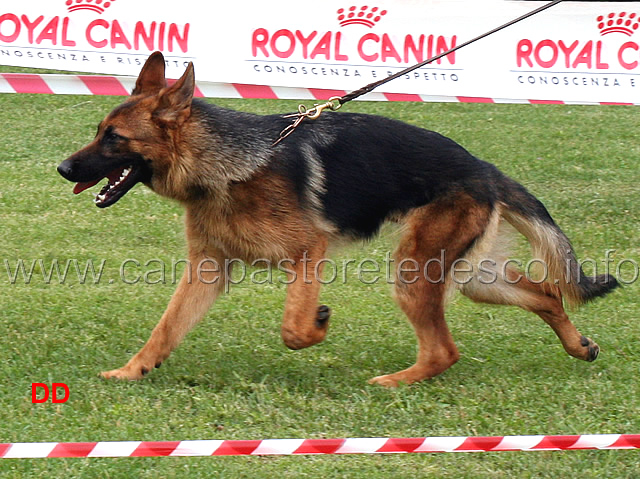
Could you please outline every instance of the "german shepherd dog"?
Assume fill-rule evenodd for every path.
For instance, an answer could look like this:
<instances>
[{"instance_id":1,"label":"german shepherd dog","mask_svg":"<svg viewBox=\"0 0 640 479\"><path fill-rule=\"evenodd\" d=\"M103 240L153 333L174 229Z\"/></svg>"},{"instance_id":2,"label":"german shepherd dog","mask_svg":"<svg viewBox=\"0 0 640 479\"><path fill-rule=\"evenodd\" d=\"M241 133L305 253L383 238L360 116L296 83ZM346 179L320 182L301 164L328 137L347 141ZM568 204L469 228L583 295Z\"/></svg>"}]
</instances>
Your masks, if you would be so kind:
<instances>
[{"instance_id":1,"label":"german shepherd dog","mask_svg":"<svg viewBox=\"0 0 640 479\"><path fill-rule=\"evenodd\" d=\"M101 373L105 378L140 379L162 362L211 307L229 275L231 267L210 268L197 274L196 266L210 260L221 266L229 259L279 261L287 257L291 263L281 333L285 345L295 350L322 342L327 332L331 310L317 303L322 277L303 273L321 270L329 243L370 239L386 220L401 223L401 237L394 258L397 271L394 280L396 300L414 328L419 347L415 364L401 371L372 378L369 382L392 387L440 375L460 358L444 318L448 293L456 289L476 302L515 305L539 315L555 332L569 355L588 361L595 360L600 349L592 340L580 334L565 312L562 301L573 307L609 292L619 284L612 275L585 277L569 241L539 200L490 164L476 158L453 141L434 132L383 117L361 114L333 113L305 123L281 143L272 145L290 121L278 115L261 116L224 109L194 98L194 67L190 63L182 77L169 87L165 77L165 59L156 51L146 60L130 98L105 117L91 143L61 163L57 170L65 178L76 183L75 194L107 177L108 181L94 200L101 209L115 204L139 181L160 195L177 200L184 206L189 261L184 276L148 342L122 368ZM547 281L533 280L513 267L500 244L508 232L507 223L529 240L535 256L545 267ZM463 259L467 261L464 281L454 281L450 278ZM482 259L486 268L468 268Z\"/></svg>"}]
</instances>

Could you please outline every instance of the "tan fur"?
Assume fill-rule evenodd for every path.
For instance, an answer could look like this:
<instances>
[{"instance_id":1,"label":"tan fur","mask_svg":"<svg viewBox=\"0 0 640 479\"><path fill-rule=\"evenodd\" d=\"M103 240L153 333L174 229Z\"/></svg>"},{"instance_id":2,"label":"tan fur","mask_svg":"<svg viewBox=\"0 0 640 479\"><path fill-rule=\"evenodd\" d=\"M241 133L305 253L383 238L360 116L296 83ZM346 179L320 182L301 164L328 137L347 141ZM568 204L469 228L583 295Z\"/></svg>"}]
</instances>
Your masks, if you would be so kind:
<instances>
[{"instance_id":1,"label":"tan fur","mask_svg":"<svg viewBox=\"0 0 640 479\"><path fill-rule=\"evenodd\" d=\"M572 248L567 242L564 248L568 251L559 251L557 245L562 244L562 240L555 231L545 224L528 221L515 214L505 211L505 217L515 228L529 240L533 251L533 257L541 260L547 267L546 275L548 280L558 285L563 294L564 298L570 306L574 307L584 303L578 288L579 278L572 275L564 260L567 252Z\"/></svg>"},{"instance_id":2,"label":"tan fur","mask_svg":"<svg viewBox=\"0 0 640 479\"><path fill-rule=\"evenodd\" d=\"M327 238L319 237L316 243L310 248L305 251L307 257L299 256L295 258L295 262L288 276L289 282L281 331L281 335L284 342L290 349L299 349L308 347L323 341L327 333L328 321L317 323L318 300L323 263L319 262L324 259L328 243Z\"/></svg>"},{"instance_id":3,"label":"tan fur","mask_svg":"<svg viewBox=\"0 0 640 479\"><path fill-rule=\"evenodd\" d=\"M290 185L281 177L274 175L263 175L244 183L234 185L228 193L228 201L221 205L218 199L214 198L209 201L199 201L186 204L187 214L187 226L204 241L212 242L223 251L228 258L236 258L249 262L258 259L267 259L275 263L282 258L293 258L301 255L304 249L315 243L320 233L313 223L313 218L302 214Z\"/></svg>"},{"instance_id":4,"label":"tan fur","mask_svg":"<svg viewBox=\"0 0 640 479\"><path fill-rule=\"evenodd\" d=\"M402 270L402 261L413 260L424 268L422 272L417 274L412 272L404 275L399 271L396 286L396 300L409 319L417 335L419 348L415 365L396 373L373 378L370 382L393 387L401 383L411 383L436 376L448 368L458 360L459 354L445 321L444 315L448 284L448 273L453 262L460 257L485 230L491 215L487 208L481 207L470 197L460 195L452 199L444 199L415 210L406 217L405 232L394 255L397 266ZM442 250L446 253L442 263ZM439 281L444 276L445 282Z\"/></svg>"},{"instance_id":5,"label":"tan fur","mask_svg":"<svg viewBox=\"0 0 640 479\"><path fill-rule=\"evenodd\" d=\"M224 283L225 271L220 273L197 271L198 266L204 259L212 259L224 266L224 256L215 250L199 250L191 243L189 254L189 266L160 321L153 331L150 338L141 350L134 356L121 368L101 373L103 377L133 380L140 379L154 367L159 367L184 337L204 316L222 290Z\"/></svg>"}]
</instances>

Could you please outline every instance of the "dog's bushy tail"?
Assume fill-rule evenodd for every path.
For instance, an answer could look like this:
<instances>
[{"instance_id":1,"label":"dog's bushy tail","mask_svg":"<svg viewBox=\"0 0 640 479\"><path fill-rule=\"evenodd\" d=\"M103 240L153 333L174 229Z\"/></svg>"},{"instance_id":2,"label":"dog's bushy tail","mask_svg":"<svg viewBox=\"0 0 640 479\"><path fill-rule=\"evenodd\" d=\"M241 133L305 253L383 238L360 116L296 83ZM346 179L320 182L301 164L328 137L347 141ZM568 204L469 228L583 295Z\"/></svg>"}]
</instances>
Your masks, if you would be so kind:
<instances>
[{"instance_id":1,"label":"dog's bushy tail","mask_svg":"<svg viewBox=\"0 0 640 479\"><path fill-rule=\"evenodd\" d=\"M591 277L585 275L569 240L552 218L543 204L522 186L504 175L499 181L501 194L501 201L504 207L503 218L527 238L533 249L534 258L543 261L547 281L557 285L569 306L575 307L594 299L605 295L620 285L613 275L601 274Z\"/></svg>"}]
</instances>

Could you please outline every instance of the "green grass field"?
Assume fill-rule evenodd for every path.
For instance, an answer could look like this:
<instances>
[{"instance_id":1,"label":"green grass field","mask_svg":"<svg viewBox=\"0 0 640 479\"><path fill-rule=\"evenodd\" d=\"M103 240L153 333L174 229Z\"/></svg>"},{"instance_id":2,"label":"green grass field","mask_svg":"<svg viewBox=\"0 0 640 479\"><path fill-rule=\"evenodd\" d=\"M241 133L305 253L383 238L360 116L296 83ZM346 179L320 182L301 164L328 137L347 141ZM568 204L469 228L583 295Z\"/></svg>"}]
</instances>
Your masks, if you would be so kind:
<instances>
[{"instance_id":1,"label":"green grass field","mask_svg":"<svg viewBox=\"0 0 640 479\"><path fill-rule=\"evenodd\" d=\"M448 310L449 323L462 355L460 362L437 379L392 391L367 385L366 379L411 365L416 351L414 333L391 299L385 281L370 285L353 280L326 286L320 299L334 310L329 336L323 344L295 352L285 349L278 333L286 287L279 284L233 286L161 368L136 384L99 380L98 372L120 366L145 342L175 289L170 272L149 271L162 262L169 264L185 257L181 208L138 186L114 207L102 211L92 204L96 189L73 197L72 186L54 171L58 163L91 139L98 121L122 99L109 97L1 95L0 162L0 294L2 310L0 341L0 442L295 438L551 434L640 433L640 402L636 380L640 371L640 333L634 265L640 263L638 109L622 107L450 104L351 103L344 109L398 118L445 134L523 183L544 202L573 242L580 258L592 258L602 268L607 249L628 285L572 314L577 327L601 345L600 359L591 364L567 357L553 332L539 318L515 308L479 306L458 295ZM163 477L293 478L306 477L435 477L439 478L588 477L629 478L640 476L640 451L575 451L413 455L106 459L0 460L1 477ZM48 270L53 261L104 264L100 281L80 280L72 268L65 281L45 278L37 265L40 259ZM397 235L387 228L376 241L334 252L334 258L383 258ZM72 394L67 404L31 404L31 382L65 382ZM219 100L220 104L259 113L293 111L297 102ZM121 281L119 269L130 258L150 266L125 270L128 275L147 273L147 282ZM18 260L37 266L28 285L21 275L12 280Z\"/></svg>"}]
</instances>

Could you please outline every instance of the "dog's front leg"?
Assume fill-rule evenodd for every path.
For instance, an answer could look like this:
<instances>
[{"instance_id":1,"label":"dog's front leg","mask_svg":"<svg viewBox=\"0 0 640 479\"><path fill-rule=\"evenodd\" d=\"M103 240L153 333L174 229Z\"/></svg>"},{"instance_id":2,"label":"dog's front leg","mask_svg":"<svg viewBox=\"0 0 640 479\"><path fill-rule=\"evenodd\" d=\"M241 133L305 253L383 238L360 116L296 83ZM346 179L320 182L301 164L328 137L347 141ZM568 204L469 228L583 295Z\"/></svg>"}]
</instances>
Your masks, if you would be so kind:
<instances>
[{"instance_id":1,"label":"dog's front leg","mask_svg":"<svg viewBox=\"0 0 640 479\"><path fill-rule=\"evenodd\" d=\"M282 338L286 346L292 349L301 349L319 343L325 338L328 328L328 321L331 313L328 307L323 305L318 306L318 300L321 284L321 274L328 242L323 236L315 245L304 252L295 262L292 269L288 271L289 280L281 333Z\"/></svg>"},{"instance_id":2,"label":"dog's front leg","mask_svg":"<svg viewBox=\"0 0 640 479\"><path fill-rule=\"evenodd\" d=\"M152 332L151 337L139 352L122 368L101 373L102 377L135 380L139 379L146 375L153 367L158 367L178 345L184 337L204 316L215 300L223 287L226 275L230 271L225 271L226 264L222 255L200 255L192 254L189 259L185 272L161 319Z\"/></svg>"}]
</instances>

